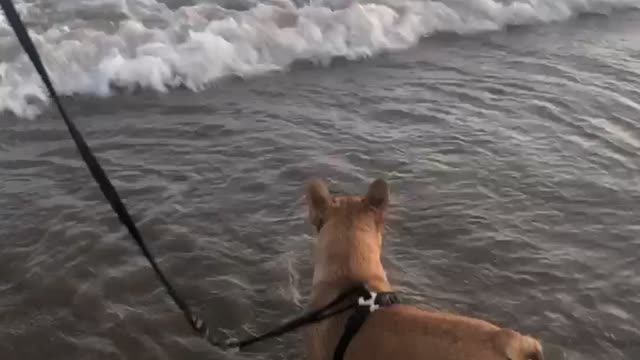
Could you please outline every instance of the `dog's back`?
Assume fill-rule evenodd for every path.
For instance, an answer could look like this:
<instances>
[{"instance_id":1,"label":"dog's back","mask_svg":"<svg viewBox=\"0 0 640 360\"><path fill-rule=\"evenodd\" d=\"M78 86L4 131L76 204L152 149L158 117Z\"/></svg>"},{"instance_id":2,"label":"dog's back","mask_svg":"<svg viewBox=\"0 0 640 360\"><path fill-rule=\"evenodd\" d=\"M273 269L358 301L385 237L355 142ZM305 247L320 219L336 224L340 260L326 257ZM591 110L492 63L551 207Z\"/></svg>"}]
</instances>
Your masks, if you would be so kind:
<instances>
[{"instance_id":1,"label":"dog's back","mask_svg":"<svg viewBox=\"0 0 640 360\"><path fill-rule=\"evenodd\" d=\"M446 360L453 359L474 359L478 360L499 359L505 360L504 356L499 357L494 346L486 346L492 343L493 338L500 331L497 327L483 321L478 320L423 311L407 306L399 305L379 312L370 318L367 326L363 328L360 340L353 343L351 359L365 358L354 354L363 353L368 347L370 355L374 357L395 354L395 358L402 359L422 359L429 358ZM380 346L370 346L376 343Z\"/></svg>"},{"instance_id":2,"label":"dog's back","mask_svg":"<svg viewBox=\"0 0 640 360\"><path fill-rule=\"evenodd\" d=\"M378 359L431 360L543 360L540 344L535 340L508 329L502 329L490 323L472 318L427 311L404 305L395 305L389 308L378 311L372 314L350 344L345 355L345 360L374 360ZM309 335L317 341L309 360L332 360L334 350L344 329L345 317L334 319L310 329Z\"/></svg>"}]
</instances>

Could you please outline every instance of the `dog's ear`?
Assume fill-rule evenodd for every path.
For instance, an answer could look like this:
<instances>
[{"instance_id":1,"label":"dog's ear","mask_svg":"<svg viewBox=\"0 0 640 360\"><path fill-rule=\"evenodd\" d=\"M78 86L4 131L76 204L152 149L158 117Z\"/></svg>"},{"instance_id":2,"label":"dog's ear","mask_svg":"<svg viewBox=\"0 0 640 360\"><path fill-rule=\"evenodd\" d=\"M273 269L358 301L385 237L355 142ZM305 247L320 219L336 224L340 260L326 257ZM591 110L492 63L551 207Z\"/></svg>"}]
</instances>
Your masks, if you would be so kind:
<instances>
[{"instance_id":1,"label":"dog's ear","mask_svg":"<svg viewBox=\"0 0 640 360\"><path fill-rule=\"evenodd\" d=\"M331 201L331 196L325 183L318 179L313 179L307 184L306 191L306 196L308 204L309 221L319 230L322 226L325 220Z\"/></svg>"},{"instance_id":2,"label":"dog's ear","mask_svg":"<svg viewBox=\"0 0 640 360\"><path fill-rule=\"evenodd\" d=\"M367 194L365 198L369 205L377 209L381 210L385 210L389 203L389 188L387 183L382 179L377 179L370 185Z\"/></svg>"},{"instance_id":3,"label":"dog's ear","mask_svg":"<svg viewBox=\"0 0 640 360\"><path fill-rule=\"evenodd\" d=\"M499 353L503 354L507 359L514 360L544 360L544 356L542 351L542 347L538 341L531 337L522 335L510 329L503 329L498 331L494 340L494 343Z\"/></svg>"}]
</instances>

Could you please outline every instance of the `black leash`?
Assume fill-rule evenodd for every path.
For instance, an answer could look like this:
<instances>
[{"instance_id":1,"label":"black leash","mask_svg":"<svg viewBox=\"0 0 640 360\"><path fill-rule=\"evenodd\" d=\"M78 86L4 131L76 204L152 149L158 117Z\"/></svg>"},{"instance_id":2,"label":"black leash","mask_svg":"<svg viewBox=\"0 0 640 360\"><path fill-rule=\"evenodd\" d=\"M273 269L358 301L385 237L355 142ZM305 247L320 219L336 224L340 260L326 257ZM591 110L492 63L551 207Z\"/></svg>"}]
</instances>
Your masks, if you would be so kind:
<instances>
[{"instance_id":1,"label":"black leash","mask_svg":"<svg viewBox=\"0 0 640 360\"><path fill-rule=\"evenodd\" d=\"M255 343L279 336L297 329L303 326L315 323L355 308L362 305L353 303L334 309L350 297L369 293L365 286L357 286L346 291L323 308L310 312L260 336L254 336L243 340L222 342L212 339L209 335L209 329L206 323L195 314L172 285L162 271L144 241L140 232L119 195L87 143L73 121L68 116L51 82L47 72L33 43L11 0L0 0L0 5L24 50L37 70L66 125L75 143L78 150L97 184L119 219L129 232L150 264L156 275L174 302L182 312L192 329L211 344L221 349L235 348L240 349Z\"/></svg>"},{"instance_id":2,"label":"black leash","mask_svg":"<svg viewBox=\"0 0 640 360\"><path fill-rule=\"evenodd\" d=\"M229 341L224 345L228 348L236 348L241 349L255 343L279 336L307 325L319 322L358 307L358 303L354 302L332 310L351 297L369 293L365 286L361 285L349 289L342 293L331 302L320 309L308 313L300 317L286 323L275 329L261 335L238 341Z\"/></svg>"},{"instance_id":3,"label":"black leash","mask_svg":"<svg viewBox=\"0 0 640 360\"><path fill-rule=\"evenodd\" d=\"M47 72L35 47L11 0L0 0L0 4L20 43L38 72L56 105L83 159L90 171L94 179L98 184L103 194L120 220L128 230L149 262L155 273L175 303L181 310L192 328L203 337L208 337L208 328L205 322L196 316L169 281L159 267L149 250L131 216L127 210L119 195L73 121L69 118L51 82Z\"/></svg>"},{"instance_id":4,"label":"black leash","mask_svg":"<svg viewBox=\"0 0 640 360\"><path fill-rule=\"evenodd\" d=\"M397 295L393 292L386 292L378 293L370 291L365 285L358 285L345 291L338 296L331 302L320 309L308 313L260 336L251 337L247 339L239 341L231 341L224 344L228 348L234 348L241 349L252 344L285 334L304 326L319 322L351 310L355 310L352 315L348 318L344 331L334 352L333 360L343 360L344 356L349 345L360 329L364 324L370 314L380 309L391 306L399 302ZM351 297L356 301L348 302L340 308L339 305L350 299Z\"/></svg>"}]
</instances>

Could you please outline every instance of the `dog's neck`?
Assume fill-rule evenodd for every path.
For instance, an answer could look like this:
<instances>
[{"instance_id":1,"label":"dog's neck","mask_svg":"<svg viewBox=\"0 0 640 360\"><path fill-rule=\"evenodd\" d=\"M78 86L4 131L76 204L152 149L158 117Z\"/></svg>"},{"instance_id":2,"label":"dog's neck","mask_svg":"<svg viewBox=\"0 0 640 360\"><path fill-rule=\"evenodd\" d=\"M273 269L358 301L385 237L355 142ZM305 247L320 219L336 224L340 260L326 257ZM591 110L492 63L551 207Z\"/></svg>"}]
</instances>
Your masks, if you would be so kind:
<instances>
[{"instance_id":1,"label":"dog's neck","mask_svg":"<svg viewBox=\"0 0 640 360\"><path fill-rule=\"evenodd\" d=\"M375 291L390 291L391 287L389 283L381 261L381 251L378 238L381 235L360 231L354 231L342 236L329 233L321 233L314 250L314 259L315 265L314 269L312 302L322 303L351 287L358 284L365 284ZM330 239L324 238L330 236L334 236Z\"/></svg>"}]
</instances>

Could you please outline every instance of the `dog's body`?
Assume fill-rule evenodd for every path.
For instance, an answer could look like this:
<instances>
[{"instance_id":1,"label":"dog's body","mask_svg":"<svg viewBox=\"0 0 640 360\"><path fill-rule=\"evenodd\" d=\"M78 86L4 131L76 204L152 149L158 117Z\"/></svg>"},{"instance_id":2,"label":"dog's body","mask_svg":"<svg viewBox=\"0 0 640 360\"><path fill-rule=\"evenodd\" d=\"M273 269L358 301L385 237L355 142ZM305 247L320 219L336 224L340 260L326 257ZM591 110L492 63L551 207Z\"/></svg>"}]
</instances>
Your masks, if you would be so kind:
<instances>
[{"instance_id":1,"label":"dog's body","mask_svg":"<svg viewBox=\"0 0 640 360\"><path fill-rule=\"evenodd\" d=\"M537 340L508 329L503 329L488 322L466 317L427 311L404 305L396 305L372 313L349 345L345 354L345 360L373 360L377 359L428 360L543 360L541 346ZM385 181L377 180L370 187L366 197L332 197L323 182L313 181L307 189L310 221L319 229L318 238L314 246L314 278L310 304L313 309L324 306L354 284L365 283L374 291L392 291L381 262L381 251L383 227L383 215L388 203L388 189ZM331 360L349 314L345 314L312 326L307 333L306 343L308 360Z\"/></svg>"}]
</instances>

